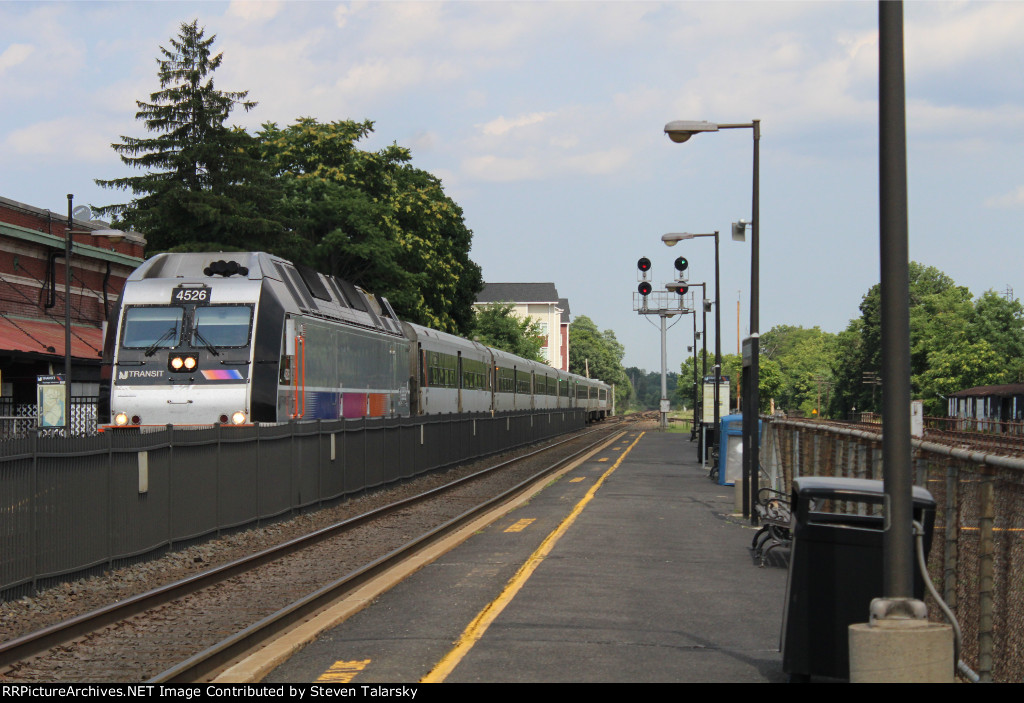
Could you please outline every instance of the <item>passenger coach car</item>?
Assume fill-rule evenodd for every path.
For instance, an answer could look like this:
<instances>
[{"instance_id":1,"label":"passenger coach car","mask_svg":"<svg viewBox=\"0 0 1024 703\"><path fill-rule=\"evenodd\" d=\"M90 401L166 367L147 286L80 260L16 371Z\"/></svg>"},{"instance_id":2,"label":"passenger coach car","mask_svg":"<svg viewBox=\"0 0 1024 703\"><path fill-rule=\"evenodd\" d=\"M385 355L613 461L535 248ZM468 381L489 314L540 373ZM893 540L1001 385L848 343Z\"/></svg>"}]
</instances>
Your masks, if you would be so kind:
<instances>
[{"instance_id":1,"label":"passenger coach car","mask_svg":"<svg viewBox=\"0 0 1024 703\"><path fill-rule=\"evenodd\" d=\"M105 344L104 371L109 388L109 416L114 427L149 425L188 425L272 423L296 420L404 416L426 414L582 407L588 410L588 419L597 420L608 415L608 386L448 334L399 320L387 300L346 282L266 253L164 253L147 260L128 279Z\"/></svg>"}]
</instances>

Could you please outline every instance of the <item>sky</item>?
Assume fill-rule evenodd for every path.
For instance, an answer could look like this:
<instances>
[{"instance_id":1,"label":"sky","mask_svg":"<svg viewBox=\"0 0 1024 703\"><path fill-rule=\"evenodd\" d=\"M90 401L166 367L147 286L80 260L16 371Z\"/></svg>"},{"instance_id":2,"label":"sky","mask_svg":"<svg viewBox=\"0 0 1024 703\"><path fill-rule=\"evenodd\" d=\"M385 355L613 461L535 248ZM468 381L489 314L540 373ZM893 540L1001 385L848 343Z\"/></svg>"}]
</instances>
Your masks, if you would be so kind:
<instances>
[{"instance_id":1,"label":"sky","mask_svg":"<svg viewBox=\"0 0 1024 703\"><path fill-rule=\"evenodd\" d=\"M665 248L663 232L720 233L722 352L736 352L738 335L749 335L750 244L731 240L731 221L751 219L753 130L737 129L697 135L684 144L673 144L662 131L669 120L760 123L760 332L784 323L838 332L857 316L862 296L879 278L877 4L872 2L277 2L0 2L0 196L66 214L68 192L78 204L124 203L127 193L100 189L92 180L132 175L110 146L124 136L142 137L136 104L158 89L156 58L183 24L197 18L224 57L214 83L222 91L246 90L259 107L229 120L254 132L263 122L290 123L299 118L373 120L376 132L360 146L371 151L394 143L411 148L414 166L437 174L474 232L472 256L490 282L554 282L575 316L585 315L625 345L624 365L661 370L659 321L634 313L638 257L650 257L655 288L671 280L676 255L690 260L690 281L714 284L714 248L710 237ZM991 289L1023 294L1019 219L1024 207L1024 2L905 2L904 9L910 258L943 271L977 295ZM692 342L692 318L684 317L668 333L668 369L677 370Z\"/></svg>"}]
</instances>

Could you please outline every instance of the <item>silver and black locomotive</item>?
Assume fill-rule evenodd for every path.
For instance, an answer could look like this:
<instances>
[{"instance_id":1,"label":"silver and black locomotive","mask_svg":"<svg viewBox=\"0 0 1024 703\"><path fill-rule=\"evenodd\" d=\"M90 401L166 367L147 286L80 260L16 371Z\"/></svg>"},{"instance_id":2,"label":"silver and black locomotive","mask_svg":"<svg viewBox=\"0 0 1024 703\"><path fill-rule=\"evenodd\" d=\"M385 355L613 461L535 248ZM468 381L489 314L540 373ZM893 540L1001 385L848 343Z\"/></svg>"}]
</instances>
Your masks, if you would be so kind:
<instances>
[{"instance_id":1,"label":"silver and black locomotive","mask_svg":"<svg viewBox=\"0 0 1024 703\"><path fill-rule=\"evenodd\" d=\"M610 413L609 387L603 382L574 375L448 334L399 320L387 300L340 279L262 252L249 253L167 253L150 258L129 277L120 300L117 321L109 328L104 351L104 386L109 386L109 414L112 427L273 423L301 420L403 416L444 413L585 407L589 419L598 420Z\"/></svg>"}]
</instances>

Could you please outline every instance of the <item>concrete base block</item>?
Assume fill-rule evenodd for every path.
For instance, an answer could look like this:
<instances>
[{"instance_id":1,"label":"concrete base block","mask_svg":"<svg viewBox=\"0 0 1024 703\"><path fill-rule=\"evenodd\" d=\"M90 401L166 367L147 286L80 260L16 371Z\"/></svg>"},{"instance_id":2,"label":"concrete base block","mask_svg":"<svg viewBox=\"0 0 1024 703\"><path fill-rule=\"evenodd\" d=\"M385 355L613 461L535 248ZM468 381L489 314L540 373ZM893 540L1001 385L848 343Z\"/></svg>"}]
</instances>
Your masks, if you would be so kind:
<instances>
[{"instance_id":1,"label":"concrete base block","mask_svg":"<svg viewBox=\"0 0 1024 703\"><path fill-rule=\"evenodd\" d=\"M954 681L953 630L950 625L911 619L877 620L874 625L858 624L849 625L850 683L950 683Z\"/></svg>"}]
</instances>

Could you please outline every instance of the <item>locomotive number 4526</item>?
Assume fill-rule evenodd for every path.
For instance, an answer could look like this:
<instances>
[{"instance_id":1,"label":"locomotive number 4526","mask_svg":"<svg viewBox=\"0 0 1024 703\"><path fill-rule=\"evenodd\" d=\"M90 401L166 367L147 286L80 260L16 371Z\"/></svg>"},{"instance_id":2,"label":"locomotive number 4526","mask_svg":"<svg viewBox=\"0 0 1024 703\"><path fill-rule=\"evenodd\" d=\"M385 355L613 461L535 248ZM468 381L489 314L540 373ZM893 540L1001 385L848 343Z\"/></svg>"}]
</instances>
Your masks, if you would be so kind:
<instances>
[{"instance_id":1,"label":"locomotive number 4526","mask_svg":"<svg viewBox=\"0 0 1024 703\"><path fill-rule=\"evenodd\" d=\"M210 288L184 288L180 287L172 290L171 299L171 304L178 304L189 303L193 304L202 303L208 303L210 300Z\"/></svg>"}]
</instances>

